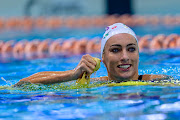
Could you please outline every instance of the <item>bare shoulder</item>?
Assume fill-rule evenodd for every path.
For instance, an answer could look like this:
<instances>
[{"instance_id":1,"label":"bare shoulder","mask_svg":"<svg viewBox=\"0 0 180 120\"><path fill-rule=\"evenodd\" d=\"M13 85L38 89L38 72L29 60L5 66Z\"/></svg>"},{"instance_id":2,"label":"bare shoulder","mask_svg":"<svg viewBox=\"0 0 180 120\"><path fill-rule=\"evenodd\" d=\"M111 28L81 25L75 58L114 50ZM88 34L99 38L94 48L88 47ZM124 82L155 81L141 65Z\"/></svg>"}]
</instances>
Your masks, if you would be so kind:
<instances>
[{"instance_id":1,"label":"bare shoulder","mask_svg":"<svg viewBox=\"0 0 180 120\"><path fill-rule=\"evenodd\" d=\"M142 80L149 80L158 79L162 79L169 78L169 76L165 75L157 75L145 74L144 76L143 74Z\"/></svg>"},{"instance_id":2,"label":"bare shoulder","mask_svg":"<svg viewBox=\"0 0 180 120\"><path fill-rule=\"evenodd\" d=\"M102 76L104 77L92 78L90 79L92 80L97 80L104 81L108 81L108 76Z\"/></svg>"}]
</instances>

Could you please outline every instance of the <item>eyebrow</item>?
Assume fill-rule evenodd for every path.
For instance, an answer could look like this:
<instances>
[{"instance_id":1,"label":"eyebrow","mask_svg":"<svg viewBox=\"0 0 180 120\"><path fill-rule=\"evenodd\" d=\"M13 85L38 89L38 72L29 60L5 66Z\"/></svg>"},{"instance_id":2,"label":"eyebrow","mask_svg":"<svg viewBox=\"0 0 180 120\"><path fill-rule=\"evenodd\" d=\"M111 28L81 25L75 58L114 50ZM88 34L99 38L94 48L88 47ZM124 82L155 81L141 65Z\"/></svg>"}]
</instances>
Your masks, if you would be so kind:
<instances>
[{"instance_id":1,"label":"eyebrow","mask_svg":"<svg viewBox=\"0 0 180 120\"><path fill-rule=\"evenodd\" d=\"M116 46L121 47L121 45L119 44L114 44L109 47ZM127 47L133 45L137 46L135 45L137 44L131 43L127 45Z\"/></svg>"},{"instance_id":2,"label":"eyebrow","mask_svg":"<svg viewBox=\"0 0 180 120\"><path fill-rule=\"evenodd\" d=\"M137 44L132 43L130 44L128 44L127 47L133 45L137 46L135 45Z\"/></svg>"}]
</instances>

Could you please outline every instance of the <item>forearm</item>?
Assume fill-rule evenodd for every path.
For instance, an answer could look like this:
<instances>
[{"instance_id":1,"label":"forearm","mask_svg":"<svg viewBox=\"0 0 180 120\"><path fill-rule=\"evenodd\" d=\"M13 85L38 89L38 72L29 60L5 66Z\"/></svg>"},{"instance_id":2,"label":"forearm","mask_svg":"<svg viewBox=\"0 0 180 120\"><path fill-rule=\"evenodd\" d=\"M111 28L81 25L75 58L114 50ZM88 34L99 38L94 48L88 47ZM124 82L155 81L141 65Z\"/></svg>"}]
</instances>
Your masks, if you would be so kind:
<instances>
[{"instance_id":1,"label":"forearm","mask_svg":"<svg viewBox=\"0 0 180 120\"><path fill-rule=\"evenodd\" d=\"M40 72L30 76L26 78L24 78L20 80L19 84L16 85L19 85L20 84L21 81L22 84L25 80L25 82L36 83L48 84L55 83L65 82L67 81L76 80L81 77L82 77L83 73L86 72L88 76L89 75L92 74L94 69L95 69L96 65L96 61L92 59L94 58L93 57L89 55L84 55L78 65L74 70L65 71L49 72Z\"/></svg>"},{"instance_id":2,"label":"forearm","mask_svg":"<svg viewBox=\"0 0 180 120\"><path fill-rule=\"evenodd\" d=\"M21 79L20 81L25 81L33 83L40 83L45 84L58 83L67 81L76 80L78 77L74 75L74 72L76 71L72 70L68 70L70 71L65 71L49 72L40 72L32 75L26 78Z\"/></svg>"}]
</instances>

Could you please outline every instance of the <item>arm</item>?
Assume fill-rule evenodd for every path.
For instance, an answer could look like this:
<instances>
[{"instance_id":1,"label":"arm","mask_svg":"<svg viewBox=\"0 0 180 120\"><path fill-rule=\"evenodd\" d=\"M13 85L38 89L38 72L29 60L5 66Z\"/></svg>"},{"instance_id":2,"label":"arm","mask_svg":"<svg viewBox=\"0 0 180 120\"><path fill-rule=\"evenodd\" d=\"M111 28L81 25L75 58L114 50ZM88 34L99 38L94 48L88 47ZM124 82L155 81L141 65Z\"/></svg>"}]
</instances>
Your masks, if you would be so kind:
<instances>
[{"instance_id":1,"label":"arm","mask_svg":"<svg viewBox=\"0 0 180 120\"><path fill-rule=\"evenodd\" d=\"M165 79L169 77L170 76L164 75L156 75L147 74L143 75L142 81L143 80L148 80L161 79Z\"/></svg>"},{"instance_id":2,"label":"arm","mask_svg":"<svg viewBox=\"0 0 180 120\"><path fill-rule=\"evenodd\" d=\"M66 71L60 71L54 72L56 71L50 72L39 72L32 75L26 78L21 79L19 82L23 82L38 83L46 84L57 83L69 81L78 79L78 78L82 77L83 73L86 72L88 74L92 74L93 71L96 65L96 63L93 59L92 56L88 55L84 55L81 59L77 67L75 68L77 69Z\"/></svg>"},{"instance_id":3,"label":"arm","mask_svg":"<svg viewBox=\"0 0 180 120\"><path fill-rule=\"evenodd\" d=\"M44 84L57 83L68 81L77 79L78 78L74 75L75 71L76 70L70 70L68 71L60 71L54 72L56 71L48 72L39 72L32 75L28 77L22 79L19 81L24 81L34 83L40 83Z\"/></svg>"},{"instance_id":4,"label":"arm","mask_svg":"<svg viewBox=\"0 0 180 120\"><path fill-rule=\"evenodd\" d=\"M104 77L92 78L91 79L91 80L96 81L96 80L101 81L109 81L109 80L108 76L102 76Z\"/></svg>"}]
</instances>

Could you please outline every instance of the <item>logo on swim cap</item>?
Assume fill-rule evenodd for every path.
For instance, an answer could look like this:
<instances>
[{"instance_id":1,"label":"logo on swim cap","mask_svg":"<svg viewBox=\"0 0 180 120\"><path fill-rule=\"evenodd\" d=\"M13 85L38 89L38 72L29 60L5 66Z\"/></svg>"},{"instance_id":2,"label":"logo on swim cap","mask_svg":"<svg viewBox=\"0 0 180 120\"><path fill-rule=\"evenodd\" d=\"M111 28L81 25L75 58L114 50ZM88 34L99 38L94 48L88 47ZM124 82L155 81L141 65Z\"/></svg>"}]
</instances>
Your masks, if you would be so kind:
<instances>
[{"instance_id":1,"label":"logo on swim cap","mask_svg":"<svg viewBox=\"0 0 180 120\"><path fill-rule=\"evenodd\" d=\"M111 28L114 29L118 26L114 26L114 27Z\"/></svg>"},{"instance_id":2,"label":"logo on swim cap","mask_svg":"<svg viewBox=\"0 0 180 120\"><path fill-rule=\"evenodd\" d=\"M105 29L106 31L109 30L109 27L106 27Z\"/></svg>"},{"instance_id":3,"label":"logo on swim cap","mask_svg":"<svg viewBox=\"0 0 180 120\"><path fill-rule=\"evenodd\" d=\"M129 28L125 25L124 26L125 28Z\"/></svg>"},{"instance_id":4,"label":"logo on swim cap","mask_svg":"<svg viewBox=\"0 0 180 120\"><path fill-rule=\"evenodd\" d=\"M109 35L109 31L108 33L104 35L103 39L104 39Z\"/></svg>"},{"instance_id":5,"label":"logo on swim cap","mask_svg":"<svg viewBox=\"0 0 180 120\"><path fill-rule=\"evenodd\" d=\"M101 41L101 56L102 58L103 51L106 43L109 38L117 34L122 33L127 33L133 36L136 40L138 43L138 41L135 34L133 30L127 26L121 23L116 23L114 24L109 26L104 29L106 30Z\"/></svg>"}]
</instances>

